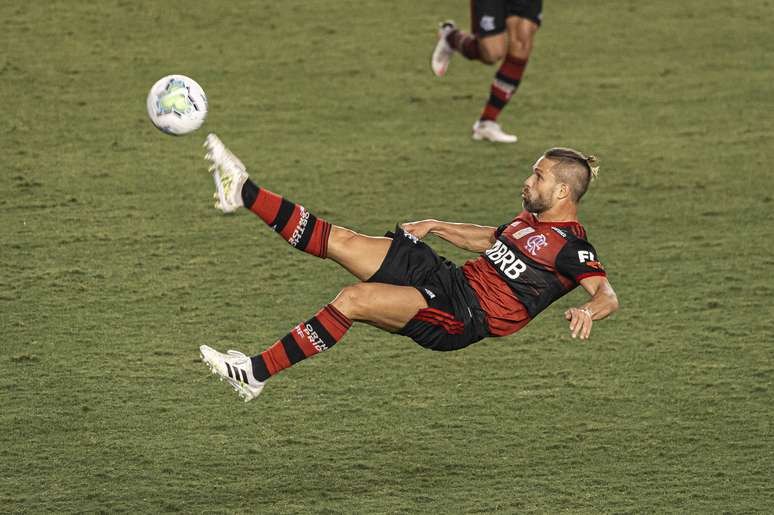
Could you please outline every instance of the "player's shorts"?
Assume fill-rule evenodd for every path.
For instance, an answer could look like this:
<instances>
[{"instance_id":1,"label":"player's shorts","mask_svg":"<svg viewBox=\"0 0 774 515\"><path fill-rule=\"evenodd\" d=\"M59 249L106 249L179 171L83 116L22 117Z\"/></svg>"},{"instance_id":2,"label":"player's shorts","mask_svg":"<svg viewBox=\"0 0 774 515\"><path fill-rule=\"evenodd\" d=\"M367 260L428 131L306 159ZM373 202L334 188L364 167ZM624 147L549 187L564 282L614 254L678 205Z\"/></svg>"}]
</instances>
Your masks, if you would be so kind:
<instances>
[{"instance_id":1,"label":"player's shorts","mask_svg":"<svg viewBox=\"0 0 774 515\"><path fill-rule=\"evenodd\" d=\"M505 18L512 16L518 16L530 20L540 26L542 19L542 0L471 0L471 32L480 37L502 33L506 27Z\"/></svg>"},{"instance_id":2,"label":"player's shorts","mask_svg":"<svg viewBox=\"0 0 774 515\"><path fill-rule=\"evenodd\" d=\"M367 281L414 287L423 295L429 307L421 310L397 333L411 338L420 345L431 350L448 351L460 349L478 341L489 335L485 314L474 292L458 266L442 257L426 244L397 226L395 233L387 233L393 240L384 261L377 272Z\"/></svg>"}]
</instances>

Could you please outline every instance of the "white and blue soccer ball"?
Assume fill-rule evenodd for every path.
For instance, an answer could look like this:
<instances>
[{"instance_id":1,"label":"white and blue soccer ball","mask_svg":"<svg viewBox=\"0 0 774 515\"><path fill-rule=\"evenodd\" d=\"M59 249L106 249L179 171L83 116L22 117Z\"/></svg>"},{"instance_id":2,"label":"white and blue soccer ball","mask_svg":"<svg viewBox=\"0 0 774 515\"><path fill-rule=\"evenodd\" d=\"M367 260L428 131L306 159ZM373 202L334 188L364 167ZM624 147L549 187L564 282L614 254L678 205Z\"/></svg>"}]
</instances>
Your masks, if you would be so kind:
<instances>
[{"instance_id":1,"label":"white and blue soccer ball","mask_svg":"<svg viewBox=\"0 0 774 515\"><path fill-rule=\"evenodd\" d=\"M147 98L147 112L152 123L160 130L168 134L179 136L193 132L202 125L207 115L208 108L207 97L200 85L192 79L183 75L168 75L157 81L151 88Z\"/></svg>"}]
</instances>

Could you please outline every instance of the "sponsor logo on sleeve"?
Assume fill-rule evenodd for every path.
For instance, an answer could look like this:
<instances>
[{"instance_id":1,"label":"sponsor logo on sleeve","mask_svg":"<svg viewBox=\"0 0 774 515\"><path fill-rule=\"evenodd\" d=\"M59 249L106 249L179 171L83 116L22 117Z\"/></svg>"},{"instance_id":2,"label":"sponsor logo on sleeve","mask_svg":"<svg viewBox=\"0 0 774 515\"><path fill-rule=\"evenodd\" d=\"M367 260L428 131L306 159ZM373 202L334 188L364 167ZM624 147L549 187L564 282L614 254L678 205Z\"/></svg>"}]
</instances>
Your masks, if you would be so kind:
<instances>
[{"instance_id":1,"label":"sponsor logo on sleeve","mask_svg":"<svg viewBox=\"0 0 774 515\"><path fill-rule=\"evenodd\" d=\"M583 250L579 251L578 252L579 263L584 263L595 260L595 257L593 253L589 251Z\"/></svg>"}]
</instances>

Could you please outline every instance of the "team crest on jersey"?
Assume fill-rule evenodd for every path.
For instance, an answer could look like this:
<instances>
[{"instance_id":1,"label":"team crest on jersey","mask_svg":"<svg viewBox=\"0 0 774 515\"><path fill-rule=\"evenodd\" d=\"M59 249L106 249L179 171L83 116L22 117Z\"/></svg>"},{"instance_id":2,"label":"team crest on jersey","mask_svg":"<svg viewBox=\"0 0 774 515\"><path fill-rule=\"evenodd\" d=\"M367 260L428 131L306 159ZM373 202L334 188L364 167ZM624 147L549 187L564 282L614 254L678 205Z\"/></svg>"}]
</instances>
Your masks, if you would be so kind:
<instances>
[{"instance_id":1,"label":"team crest on jersey","mask_svg":"<svg viewBox=\"0 0 774 515\"><path fill-rule=\"evenodd\" d=\"M541 248L546 247L548 244L547 238L542 234L538 234L533 236L532 236L527 240L526 247L529 252L535 257Z\"/></svg>"}]
</instances>

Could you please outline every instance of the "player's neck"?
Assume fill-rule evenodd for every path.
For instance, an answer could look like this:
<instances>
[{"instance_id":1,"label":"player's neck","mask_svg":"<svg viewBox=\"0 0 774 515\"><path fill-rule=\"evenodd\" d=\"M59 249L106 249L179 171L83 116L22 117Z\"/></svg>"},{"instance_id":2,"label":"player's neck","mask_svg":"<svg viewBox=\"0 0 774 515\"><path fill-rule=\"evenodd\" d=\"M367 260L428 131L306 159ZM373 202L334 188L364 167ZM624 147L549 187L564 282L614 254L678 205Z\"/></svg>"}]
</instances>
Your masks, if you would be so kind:
<instances>
[{"instance_id":1,"label":"player's neck","mask_svg":"<svg viewBox=\"0 0 774 515\"><path fill-rule=\"evenodd\" d=\"M538 221L543 223L550 222L578 222L577 213L577 208L573 205L557 205L550 209L541 213L536 214Z\"/></svg>"}]
</instances>

